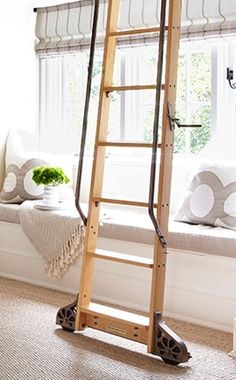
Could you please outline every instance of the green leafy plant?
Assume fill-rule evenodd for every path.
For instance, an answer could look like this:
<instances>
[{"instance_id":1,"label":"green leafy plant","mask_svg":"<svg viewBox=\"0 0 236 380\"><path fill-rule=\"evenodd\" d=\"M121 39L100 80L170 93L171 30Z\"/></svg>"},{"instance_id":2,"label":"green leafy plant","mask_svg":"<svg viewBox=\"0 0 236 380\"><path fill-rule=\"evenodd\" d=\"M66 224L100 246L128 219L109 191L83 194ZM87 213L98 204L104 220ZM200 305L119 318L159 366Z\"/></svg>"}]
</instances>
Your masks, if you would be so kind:
<instances>
[{"instance_id":1,"label":"green leafy plant","mask_svg":"<svg viewBox=\"0 0 236 380\"><path fill-rule=\"evenodd\" d=\"M42 185L49 186L49 185L53 186L57 186L61 184L66 184L70 181L69 179L65 174L62 168L58 167L52 167L40 166L33 169L33 173L32 180L38 185Z\"/></svg>"}]
</instances>

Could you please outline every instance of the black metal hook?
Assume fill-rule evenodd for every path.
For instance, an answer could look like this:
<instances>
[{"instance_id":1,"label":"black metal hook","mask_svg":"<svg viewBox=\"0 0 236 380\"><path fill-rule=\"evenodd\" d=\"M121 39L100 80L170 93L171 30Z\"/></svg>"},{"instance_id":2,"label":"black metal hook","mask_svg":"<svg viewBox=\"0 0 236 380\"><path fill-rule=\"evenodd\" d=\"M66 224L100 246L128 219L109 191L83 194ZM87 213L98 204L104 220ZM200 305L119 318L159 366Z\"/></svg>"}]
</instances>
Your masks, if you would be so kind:
<instances>
[{"instance_id":1,"label":"black metal hook","mask_svg":"<svg viewBox=\"0 0 236 380\"><path fill-rule=\"evenodd\" d=\"M171 103L168 103L168 115L170 123L170 129L174 131L175 125L180 128L199 128L203 126L200 124L183 124L181 123L179 118L176 118L173 108Z\"/></svg>"},{"instance_id":2,"label":"black metal hook","mask_svg":"<svg viewBox=\"0 0 236 380\"><path fill-rule=\"evenodd\" d=\"M229 84L232 89L236 89L236 83L232 83L232 82L234 78L234 72L232 68L231 70L228 66L227 68L227 72L226 79L228 80Z\"/></svg>"}]
</instances>

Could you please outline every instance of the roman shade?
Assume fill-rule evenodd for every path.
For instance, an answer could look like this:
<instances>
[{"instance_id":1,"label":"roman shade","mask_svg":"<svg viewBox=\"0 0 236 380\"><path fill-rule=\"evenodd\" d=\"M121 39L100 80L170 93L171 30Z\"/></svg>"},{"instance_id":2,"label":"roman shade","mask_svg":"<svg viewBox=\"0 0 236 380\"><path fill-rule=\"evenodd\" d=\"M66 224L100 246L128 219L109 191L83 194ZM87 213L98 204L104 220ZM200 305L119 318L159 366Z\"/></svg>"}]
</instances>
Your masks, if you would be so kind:
<instances>
[{"instance_id":1,"label":"roman shade","mask_svg":"<svg viewBox=\"0 0 236 380\"><path fill-rule=\"evenodd\" d=\"M36 46L36 54L41 55L56 54L77 51L81 49L87 49L90 43L93 16L94 0L80 0L80 1L41 8L37 8L36 29L36 35L38 39ZM190 39L195 38L218 36L234 34L236 30L236 0L183 0L182 9L181 32L181 38L186 38ZM127 29L144 28L159 25L159 19L161 0L121 0L121 5L119 25L120 30ZM105 32L106 20L106 16L108 0L100 0L100 8L98 26L98 37L97 42L102 44ZM154 41L158 37L154 34L142 36L134 36L118 40L118 45L143 44Z\"/></svg>"}]
</instances>

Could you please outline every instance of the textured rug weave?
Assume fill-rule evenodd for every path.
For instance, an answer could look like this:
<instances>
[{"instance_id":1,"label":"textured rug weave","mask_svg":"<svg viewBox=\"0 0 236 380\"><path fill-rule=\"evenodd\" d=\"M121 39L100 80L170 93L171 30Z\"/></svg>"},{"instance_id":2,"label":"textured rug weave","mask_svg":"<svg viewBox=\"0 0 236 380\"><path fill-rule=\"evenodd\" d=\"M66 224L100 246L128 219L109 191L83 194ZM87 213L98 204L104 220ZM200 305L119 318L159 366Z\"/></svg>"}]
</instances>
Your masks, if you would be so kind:
<instances>
[{"instance_id":1,"label":"textured rug weave","mask_svg":"<svg viewBox=\"0 0 236 380\"><path fill-rule=\"evenodd\" d=\"M154 380L176 380L180 379L195 380L236 380L236 360L226 355L232 348L232 335L230 334L185 323L168 320L168 325L176 331L185 341L193 357L188 363L175 367L165 364L158 358L146 354L146 346L103 333L88 329L81 333L70 334L55 325L55 318L58 308L74 300L73 296L6 279L0 278L0 380L7 380Z\"/></svg>"}]
</instances>

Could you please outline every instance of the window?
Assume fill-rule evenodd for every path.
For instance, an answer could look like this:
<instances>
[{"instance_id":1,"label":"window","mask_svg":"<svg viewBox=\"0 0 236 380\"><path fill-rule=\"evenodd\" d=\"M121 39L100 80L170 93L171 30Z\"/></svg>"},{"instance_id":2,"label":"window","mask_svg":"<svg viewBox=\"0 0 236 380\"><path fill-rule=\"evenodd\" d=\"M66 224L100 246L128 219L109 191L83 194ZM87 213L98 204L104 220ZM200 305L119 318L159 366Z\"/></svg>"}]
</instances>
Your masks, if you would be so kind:
<instances>
[{"instance_id":1,"label":"window","mask_svg":"<svg viewBox=\"0 0 236 380\"><path fill-rule=\"evenodd\" d=\"M199 129L176 129L175 134L175 153L196 154L200 152L208 143L214 131L213 110L217 107L214 103L214 97L212 97L212 66L216 65L216 57L213 53L214 47L207 43L191 43L182 44L180 52L179 59L177 103L176 104L177 114L183 124L200 124L203 126Z\"/></svg>"},{"instance_id":2,"label":"window","mask_svg":"<svg viewBox=\"0 0 236 380\"><path fill-rule=\"evenodd\" d=\"M222 140L222 136L230 141L235 141L235 94L229 88L225 78L226 66L236 61L231 52L235 52L235 43L231 40L223 39L219 40L203 40L199 42L186 41L181 43L179 62L177 104L176 103L177 114L183 123L192 123L203 124L201 129L175 129L175 153L181 155L197 155L205 151L213 144ZM40 122L41 148L55 152L77 152L79 148L80 134L82 122L87 71L88 53L82 52L74 54L51 58L40 58ZM113 141L118 140L151 142L154 112L155 95L153 91L111 93L111 111L109 133L109 139ZM123 85L155 83L156 73L156 46L150 46L126 48L119 49L116 59L115 83ZM96 123L96 115L102 66L102 51L97 51L95 61L87 143L87 150L91 152L93 145ZM226 134L223 129L226 119L229 125ZM56 138L57 144L52 143Z\"/></svg>"}]
</instances>

